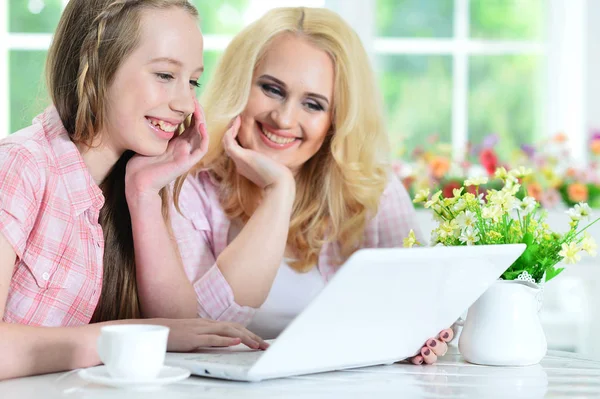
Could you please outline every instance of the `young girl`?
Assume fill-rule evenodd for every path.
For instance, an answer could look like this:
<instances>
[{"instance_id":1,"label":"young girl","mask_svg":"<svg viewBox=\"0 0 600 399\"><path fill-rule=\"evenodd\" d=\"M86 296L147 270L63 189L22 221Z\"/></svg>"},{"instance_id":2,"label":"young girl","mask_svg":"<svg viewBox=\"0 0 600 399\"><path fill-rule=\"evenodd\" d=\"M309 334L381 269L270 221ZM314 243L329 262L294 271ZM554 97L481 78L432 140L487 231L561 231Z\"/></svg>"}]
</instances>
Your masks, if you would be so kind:
<instances>
[{"instance_id":1,"label":"young girl","mask_svg":"<svg viewBox=\"0 0 600 399\"><path fill-rule=\"evenodd\" d=\"M401 247L410 229L418 230L412 203L400 182L391 174L387 156L389 149L381 115L381 103L367 56L357 35L338 15L325 9L284 8L271 11L236 36L226 50L204 96L212 144L198 171L176 185L174 196L181 210L171 212L172 228L178 244L186 275L172 249L154 246L152 240L140 240L137 244L145 249L145 259L137 265L141 274L162 276L143 289L156 294L141 297L144 307L152 316L187 317L198 315L216 320L238 321L267 338L276 337L323 287L348 257L360 247ZM447 350L446 342L452 339L452 330L443 330L438 339L430 339L413 362L433 362ZM144 212L160 221L158 206ZM156 226L156 231L166 231L165 227Z\"/></svg>"},{"instance_id":2,"label":"young girl","mask_svg":"<svg viewBox=\"0 0 600 399\"><path fill-rule=\"evenodd\" d=\"M135 256L128 205L135 210L138 203L157 198L163 185L186 171L204 156L208 142L201 111L195 100L195 88L203 70L202 41L195 8L184 0L71 0L63 13L48 55L47 70L53 105L36 118L32 125L0 141L0 354L0 379L89 366L100 363L95 348L100 327L113 319L125 324L140 316L136 284ZM241 326L193 318L189 320L146 320L171 327L169 350L186 351L202 346L227 346L242 342L254 348L265 347L264 342ZM136 195L124 197L132 188ZM168 240L153 245L169 245Z\"/></svg>"}]
</instances>

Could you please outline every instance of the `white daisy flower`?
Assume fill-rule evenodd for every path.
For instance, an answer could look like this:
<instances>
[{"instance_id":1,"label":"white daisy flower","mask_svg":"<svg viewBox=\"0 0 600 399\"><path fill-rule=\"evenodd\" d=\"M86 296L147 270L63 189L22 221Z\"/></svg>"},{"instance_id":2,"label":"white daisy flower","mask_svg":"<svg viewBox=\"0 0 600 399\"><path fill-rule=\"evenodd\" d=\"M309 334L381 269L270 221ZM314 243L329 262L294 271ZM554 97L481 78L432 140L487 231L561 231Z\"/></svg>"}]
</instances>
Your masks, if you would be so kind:
<instances>
[{"instance_id":1,"label":"white daisy flower","mask_svg":"<svg viewBox=\"0 0 600 399\"><path fill-rule=\"evenodd\" d=\"M459 240L469 246L474 244L480 240L479 233L479 231L470 227L464 229L459 237Z\"/></svg>"}]
</instances>

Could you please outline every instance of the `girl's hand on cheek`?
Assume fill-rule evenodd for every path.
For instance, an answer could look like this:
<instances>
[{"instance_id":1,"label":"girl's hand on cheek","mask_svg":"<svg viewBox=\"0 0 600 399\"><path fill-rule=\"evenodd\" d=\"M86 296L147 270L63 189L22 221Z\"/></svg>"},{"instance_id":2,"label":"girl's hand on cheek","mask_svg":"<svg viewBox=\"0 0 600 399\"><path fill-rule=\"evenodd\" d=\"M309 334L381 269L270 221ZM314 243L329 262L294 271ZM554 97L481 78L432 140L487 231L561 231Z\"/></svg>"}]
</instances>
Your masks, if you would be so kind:
<instances>
[{"instance_id":1,"label":"girl's hand on cheek","mask_svg":"<svg viewBox=\"0 0 600 399\"><path fill-rule=\"evenodd\" d=\"M200 161L207 151L209 141L202 109L195 99L195 108L190 126L180 135L171 139L165 152L158 156L148 157L137 154L127 163L126 180L126 189L127 197L143 197L147 195L155 196L161 189L189 170Z\"/></svg>"}]
</instances>

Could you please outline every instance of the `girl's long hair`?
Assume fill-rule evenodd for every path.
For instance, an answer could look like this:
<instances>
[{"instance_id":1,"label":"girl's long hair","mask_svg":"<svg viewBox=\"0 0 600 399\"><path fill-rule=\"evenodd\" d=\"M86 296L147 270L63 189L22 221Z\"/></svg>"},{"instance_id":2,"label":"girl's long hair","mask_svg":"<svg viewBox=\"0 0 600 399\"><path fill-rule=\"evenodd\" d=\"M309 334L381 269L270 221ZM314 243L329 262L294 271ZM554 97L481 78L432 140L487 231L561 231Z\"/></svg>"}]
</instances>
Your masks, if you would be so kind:
<instances>
[{"instance_id":1,"label":"girl's long hair","mask_svg":"<svg viewBox=\"0 0 600 399\"><path fill-rule=\"evenodd\" d=\"M68 134L74 143L90 146L104 126L107 103L107 92L117 70L123 61L137 46L140 38L140 21L143 10L179 7L197 18L197 10L187 0L70 0L61 17L47 59L47 85L54 105ZM126 166L133 153L127 150L119 159L100 186L106 199L98 220L102 226L105 242L102 292L92 322L141 317L137 291L135 260L130 216L125 196L125 176ZM161 194L165 198L164 190Z\"/></svg>"}]
</instances>

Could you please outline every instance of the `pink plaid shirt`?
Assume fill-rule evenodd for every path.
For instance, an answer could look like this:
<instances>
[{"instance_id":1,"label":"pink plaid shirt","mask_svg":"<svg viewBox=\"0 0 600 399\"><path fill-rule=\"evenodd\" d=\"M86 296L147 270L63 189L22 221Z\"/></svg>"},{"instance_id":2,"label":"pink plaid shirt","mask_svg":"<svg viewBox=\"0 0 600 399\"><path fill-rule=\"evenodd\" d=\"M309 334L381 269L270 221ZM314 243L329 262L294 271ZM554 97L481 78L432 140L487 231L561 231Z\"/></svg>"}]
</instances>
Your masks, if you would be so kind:
<instances>
[{"instance_id":1,"label":"pink plaid shirt","mask_svg":"<svg viewBox=\"0 0 600 399\"><path fill-rule=\"evenodd\" d=\"M0 141L0 231L14 248L17 257L2 321L39 326L74 326L88 324L94 312L101 292L104 242L102 230L98 222L99 212L104 202L102 192L93 180L79 152L65 130L55 109L51 107L35 118L32 125Z\"/></svg>"},{"instance_id":2,"label":"pink plaid shirt","mask_svg":"<svg viewBox=\"0 0 600 399\"><path fill-rule=\"evenodd\" d=\"M237 322L246 325L251 321L256 309L239 305L234 300L233 291L216 264L216 259L227 246L228 234L230 223L218 201L217 187L207 172L201 172L197 175L190 175L183 185L179 203L182 215L172 206L171 213L171 223L187 276L193 284L198 299L198 313L200 317L216 320ZM413 205L404 187L396 177L392 177L382 197L378 213L366 227L363 248L403 247L403 240L412 228L420 238ZM320 254L317 267L325 282L331 278L338 268L335 261L340 247L335 243L324 245Z\"/></svg>"}]
</instances>

